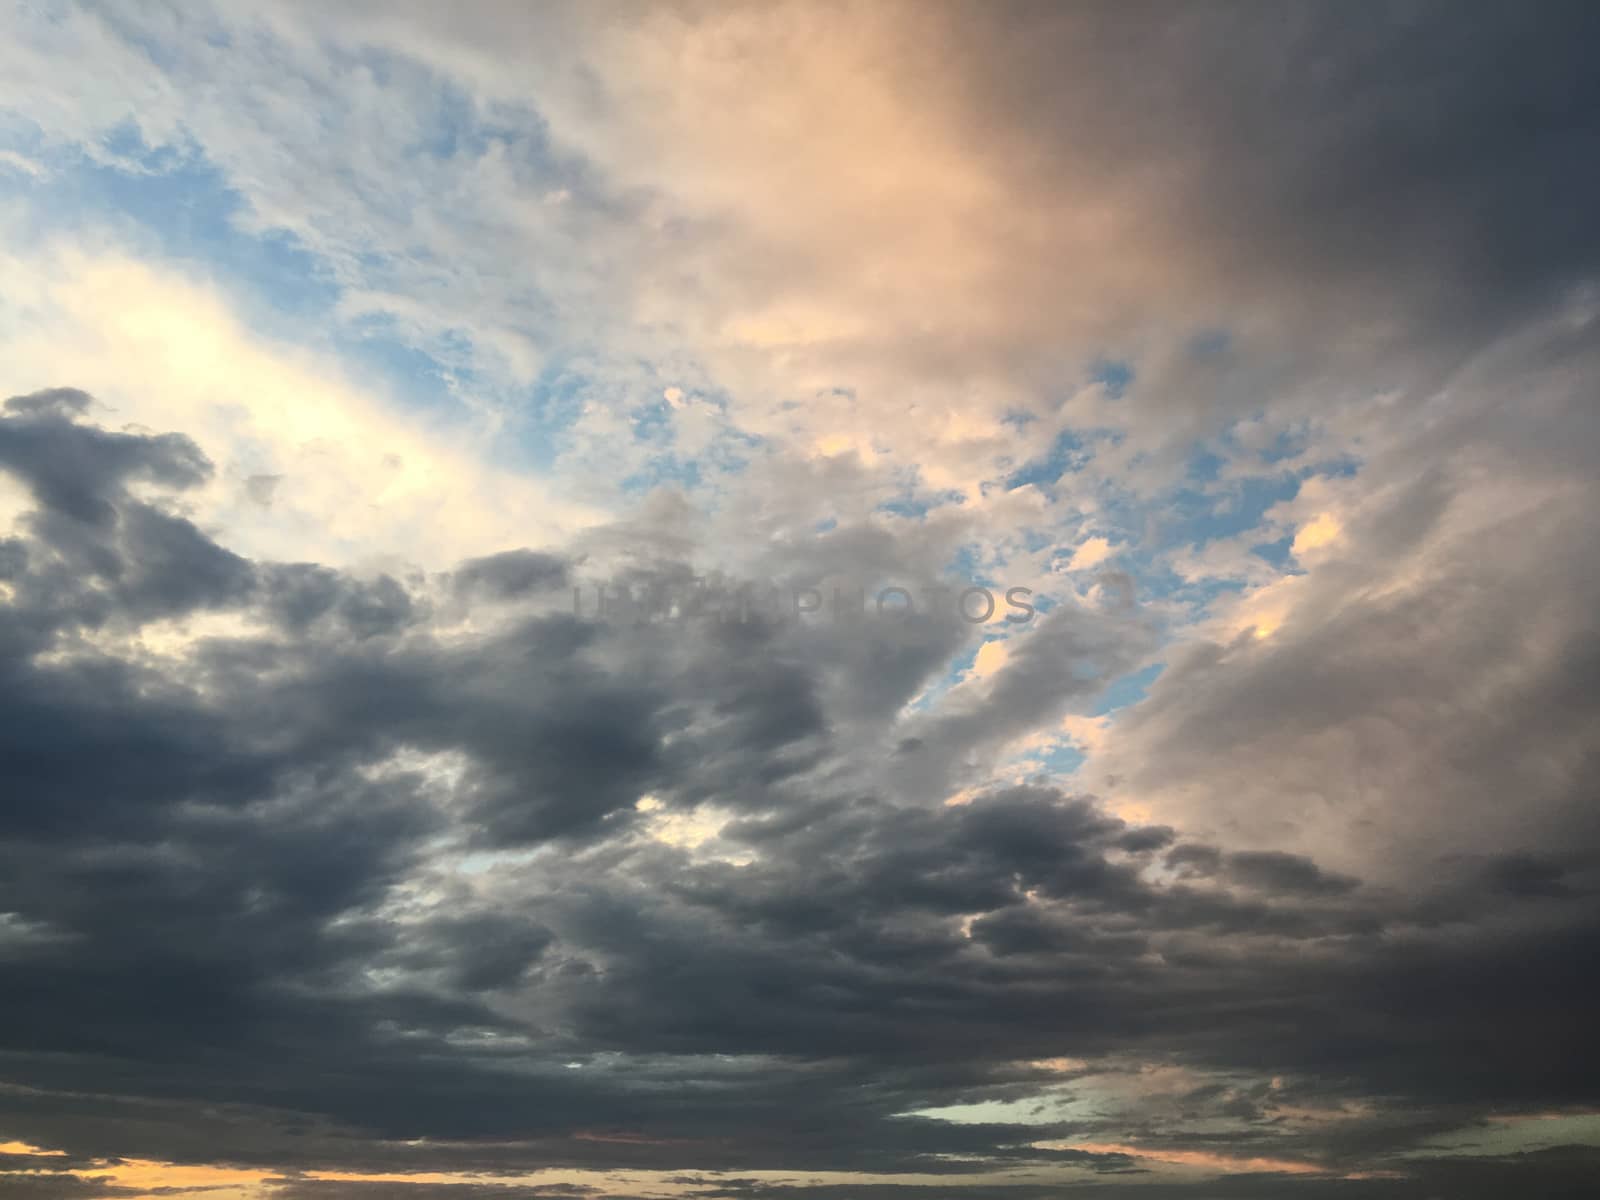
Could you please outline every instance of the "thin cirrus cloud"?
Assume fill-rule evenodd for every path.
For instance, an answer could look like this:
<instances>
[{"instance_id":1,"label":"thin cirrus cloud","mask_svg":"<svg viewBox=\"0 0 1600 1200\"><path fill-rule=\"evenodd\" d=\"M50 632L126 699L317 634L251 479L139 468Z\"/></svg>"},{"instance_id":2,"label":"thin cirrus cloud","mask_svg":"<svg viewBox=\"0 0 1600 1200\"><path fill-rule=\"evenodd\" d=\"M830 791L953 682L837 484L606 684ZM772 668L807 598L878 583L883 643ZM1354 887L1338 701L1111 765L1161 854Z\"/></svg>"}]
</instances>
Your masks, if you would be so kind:
<instances>
[{"instance_id":1,"label":"thin cirrus cloud","mask_svg":"<svg viewBox=\"0 0 1600 1200\"><path fill-rule=\"evenodd\" d=\"M247 1200L371 1197L1342 1196L1582 1196L1596 1168L1592 954L1600 853L1592 791L1596 718L1596 136L1590 7L1250 5L972 5L342 5L27 7L0 51L0 397L0 766L0 1191L109 1198L195 1190ZM760 593L776 603L728 616L704 598ZM950 600L972 587L1003 601L976 620Z\"/></svg>"}]
</instances>

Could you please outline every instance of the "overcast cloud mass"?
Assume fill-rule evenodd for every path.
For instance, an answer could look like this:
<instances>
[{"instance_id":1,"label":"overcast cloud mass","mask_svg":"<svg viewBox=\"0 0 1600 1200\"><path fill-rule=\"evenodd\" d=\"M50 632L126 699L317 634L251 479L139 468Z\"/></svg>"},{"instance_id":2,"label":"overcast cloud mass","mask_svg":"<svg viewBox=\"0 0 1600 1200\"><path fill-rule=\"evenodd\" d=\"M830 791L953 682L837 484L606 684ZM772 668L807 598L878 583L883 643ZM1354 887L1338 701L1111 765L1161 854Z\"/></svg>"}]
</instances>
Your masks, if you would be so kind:
<instances>
[{"instance_id":1,"label":"overcast cloud mass","mask_svg":"<svg viewBox=\"0 0 1600 1200\"><path fill-rule=\"evenodd\" d=\"M1593 1197L1600 1174L1600 796L1600 8L1588 3L1012 3L294 4L15 4L0 40L0 550L0 1197L253 1200L1400 1200Z\"/></svg>"}]
</instances>

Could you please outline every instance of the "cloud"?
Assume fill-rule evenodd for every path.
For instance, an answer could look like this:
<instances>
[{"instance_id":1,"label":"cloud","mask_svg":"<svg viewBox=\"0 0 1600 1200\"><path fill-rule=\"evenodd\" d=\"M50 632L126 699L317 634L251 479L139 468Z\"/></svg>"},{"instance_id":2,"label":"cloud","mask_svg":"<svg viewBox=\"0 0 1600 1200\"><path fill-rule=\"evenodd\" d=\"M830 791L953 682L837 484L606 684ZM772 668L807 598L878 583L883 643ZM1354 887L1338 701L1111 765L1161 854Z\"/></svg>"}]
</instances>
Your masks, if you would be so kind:
<instances>
[{"instance_id":1,"label":"cloud","mask_svg":"<svg viewBox=\"0 0 1600 1200\"><path fill-rule=\"evenodd\" d=\"M964 1144L975 1162L1010 1163L1041 1137L1038 1126L950 1125L936 1137L903 1115L937 1096L1027 1096L1029 1076L1013 1064L1067 1055L1102 1064L1137 1062L1156 1047L1204 1072L1329 1077L1337 1060L1345 1088L1322 1095L1480 1096L1481 1080L1421 1035L1425 1023L1471 1023L1490 1015L1520 1032L1506 1037L1497 1094L1573 1102L1587 1094L1581 1076L1555 1066L1582 1035L1555 1014L1575 986L1568 939L1586 936L1590 891L1536 888L1559 911L1508 939L1462 944L1438 928L1440 906L1466 902L1447 891L1409 901L1359 890L1306 856L1174 847L1170 883L1148 873L1146 856L1174 839L1044 785L992 791L957 809L938 804L958 775L958 757L941 757L922 796L862 791L844 768L870 734L831 728L817 704L845 660L793 651L822 644L803 625L614 626L536 610L465 638L391 579L397 604L348 610L339 623L284 605L285 565L236 558L118 480L140 473L191 486L204 473L188 440L173 435L111 435L82 419L90 405L27 396L9 406L0 445L36 436L47 421L55 453L24 468L48 484L50 464L112 453L125 466L99 475L93 503L43 485L38 509L23 521L24 565L5 610L11 769L29 781L0 844L7 867L3 907L62 936L13 948L3 1025L29 1036L13 1055L13 1080L58 1099L6 1111L7 1125L37 1145L147 1158L196 1153L140 1112L241 1105L205 1136L278 1167L408 1161L462 1170L472 1155L441 1148L455 1138L489 1138L473 1155L508 1169L555 1159L572 1166L926 1167ZM1007 728L1052 720L1074 657L1117 650L1095 617L1061 609L994 678L1015 700ZM96 632L225 607L247 616L242 632L188 642L184 653L148 659ZM737 810L715 835L732 857L651 836L641 795L655 798L650 815L700 812L714 799ZM184 556L165 561L155 608L135 579L144 521L185 529ZM903 742L912 722L956 748L978 736L975 715L882 718L873 737ZM74 1115L117 1063L111 1107L88 1138ZM323 614L362 595L360 583L321 567ZM286 1141L271 1111L330 1130ZM91 567L69 587L50 564L69 551ZM1149 1151L1167 1161L1214 1161L1184 1143ZM508 557L498 571L565 561L560 552ZM493 591L495 603L537 603L537 591ZM635 1140L594 1139L594 1129L643 1130ZM805 1110L815 1125L797 1140L792 1116Z\"/></svg>"},{"instance_id":2,"label":"cloud","mask_svg":"<svg viewBox=\"0 0 1600 1200\"><path fill-rule=\"evenodd\" d=\"M1173 658L1145 701L1113 724L1096 762L1160 821L1206 821L1230 840L1270 848L1300 847L1366 869L1410 877L1418 860L1490 848L1537 851L1590 837L1581 784L1589 765L1584 678L1591 668L1592 584L1580 546L1588 536L1589 484L1560 443L1588 420L1578 415L1578 396L1593 365L1588 350L1570 342L1564 326L1519 336L1452 386L1455 419L1417 429L1366 464L1358 480L1342 486L1342 536L1319 548L1306 573L1265 585L1222 613L1217 628ZM1533 376L1514 417L1502 407L1507 391ZM1499 467L1491 477L1480 466L1492 453Z\"/></svg>"},{"instance_id":3,"label":"cloud","mask_svg":"<svg viewBox=\"0 0 1600 1200\"><path fill-rule=\"evenodd\" d=\"M1107 539L1096 537L1087 540L1075 549L1068 563L1068 570L1085 570L1101 564L1112 555L1113 551Z\"/></svg>"},{"instance_id":4,"label":"cloud","mask_svg":"<svg viewBox=\"0 0 1600 1200\"><path fill-rule=\"evenodd\" d=\"M179 272L143 263L115 251L95 256L60 246L7 259L15 304L27 314L7 346L13 376L49 382L73 370L97 394L104 415L148 429L177 419L212 463L212 486L190 498L208 522L226 525L233 538L258 550L283 556L310 554L343 563L371 560L403 544L410 559L441 567L473 553L498 551L527 538L553 537L596 519L580 505L564 501L536 482L487 465L469 433L408 416L387 398L349 382L330 360L248 331L214 291ZM270 479L270 506L262 503L262 479ZM117 363L138 363L136 381Z\"/></svg>"},{"instance_id":5,"label":"cloud","mask_svg":"<svg viewBox=\"0 0 1600 1200\"><path fill-rule=\"evenodd\" d=\"M1358 22L1333 5L1292 3L1266 24L1247 8L703 5L439 9L415 4L30 13L0 51L4 354L17 393L0 412L0 763L10 796L0 837L0 1187L52 1196L226 1185L243 1198L385 1195L1134 1195L1365 1197L1588 1194L1592 1146L1513 1140L1485 1116L1564 1112L1560 1138L1590 1139L1596 903L1595 350L1593 9L1393 8ZM974 625L937 602L900 617L598 606L599 588L657 599L753 583L782 596L1030 587L1033 621Z\"/></svg>"}]
</instances>

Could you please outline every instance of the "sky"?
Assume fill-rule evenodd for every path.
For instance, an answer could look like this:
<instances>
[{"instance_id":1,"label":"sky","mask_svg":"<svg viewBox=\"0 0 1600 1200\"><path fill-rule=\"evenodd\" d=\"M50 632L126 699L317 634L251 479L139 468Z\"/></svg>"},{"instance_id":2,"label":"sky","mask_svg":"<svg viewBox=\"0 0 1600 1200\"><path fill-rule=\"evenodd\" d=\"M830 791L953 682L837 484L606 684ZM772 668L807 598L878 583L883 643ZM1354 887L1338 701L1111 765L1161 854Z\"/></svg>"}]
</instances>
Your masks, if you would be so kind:
<instances>
[{"instance_id":1,"label":"sky","mask_svg":"<svg viewBox=\"0 0 1600 1200\"><path fill-rule=\"evenodd\" d=\"M1600 9L1586 3L903 2L10 4L0 54L0 576L0 1195L28 1200L1074 1200L1403 1200L1591 1197L1600 1174L1600 970L1600 231Z\"/></svg>"}]
</instances>

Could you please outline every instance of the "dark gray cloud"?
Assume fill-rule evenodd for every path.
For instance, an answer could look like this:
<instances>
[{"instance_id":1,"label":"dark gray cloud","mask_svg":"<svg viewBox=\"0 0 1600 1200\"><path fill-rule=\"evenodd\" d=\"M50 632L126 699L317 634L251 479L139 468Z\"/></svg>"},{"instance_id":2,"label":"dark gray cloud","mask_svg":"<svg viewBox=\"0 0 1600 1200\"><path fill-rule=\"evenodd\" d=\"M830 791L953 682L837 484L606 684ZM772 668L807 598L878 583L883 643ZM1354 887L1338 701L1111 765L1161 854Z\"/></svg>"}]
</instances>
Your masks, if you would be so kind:
<instances>
[{"instance_id":1,"label":"dark gray cloud","mask_svg":"<svg viewBox=\"0 0 1600 1200\"><path fill-rule=\"evenodd\" d=\"M1356 298L1381 307L1353 318L1358 325L1397 311L1473 333L1593 277L1600 244L1583 215L1599 198L1600 93L1581 49L1597 31L1595 11L1582 3L1556 3L1532 10L1425 3L1387 5L1359 20L1341 5L1308 1L1278 6L1268 21L1249 3L1214 4L1177 10L1156 2L1086 5L1070 11L1035 3L1000 16L963 10L949 23L953 35L984 38L984 53L967 56L984 90L968 110L976 123L1003 112L1024 116L1014 135L1019 151L1052 141L1070 148L1034 161L1096 165L1111 178L1135 182L1141 166L1159 164L1168 186L1136 193L1170 217L1192 253L1213 256L1239 280L1231 300L1248 299L1255 288L1313 301Z\"/></svg>"},{"instance_id":2,"label":"dark gray cloud","mask_svg":"<svg viewBox=\"0 0 1600 1200\"><path fill-rule=\"evenodd\" d=\"M196 445L181 433L152 437L83 428L72 420L89 409L90 397L77 389L57 388L11 398L5 402L5 436L0 442L0 463L29 487L44 509L93 525L104 525L113 515L110 502L129 481L146 480L178 488L199 484L212 470Z\"/></svg>"},{"instance_id":3,"label":"dark gray cloud","mask_svg":"<svg viewBox=\"0 0 1600 1200\"><path fill-rule=\"evenodd\" d=\"M134 1189L111 1186L94 1178L54 1172L46 1174L13 1174L0 1171L0 1184L8 1197L16 1197L20 1200L109 1200L119 1196L134 1196L138 1194Z\"/></svg>"},{"instance_id":4,"label":"dark gray cloud","mask_svg":"<svg viewBox=\"0 0 1600 1200\"><path fill-rule=\"evenodd\" d=\"M1091 799L1033 785L991 790L958 807L941 805L958 769L947 761L923 795L873 789L873 774L841 767L872 748L897 765L909 752L891 722L830 722L826 699L874 630L823 631L791 620L642 626L530 611L460 640L435 631L426 579L363 582L326 567L246 562L120 482L132 468L97 481L89 507L45 487L12 552L3 622L3 754L10 796L0 847L0 904L22 936L1 965L0 1034L15 1092L0 1092L6 1129L75 1154L216 1157L269 1166L444 1169L546 1165L961 1171L1010 1162L1064 1162L1034 1142L1101 1133L1095 1121L955 1123L904 1114L975 1099L1003 1103L1047 1095L1052 1076L1026 1064L1068 1055L1111 1073L1150 1059L1256 1084L1215 1086L1186 1100L1239 1123L1234 1152L1283 1153L1266 1079L1288 1076L1312 1105L1385 1097L1435 1107L1446 1128L1491 1104L1579 1106L1600 1100L1582 1068L1593 1038L1575 998L1592 992L1593 860L1499 857L1450 878L1490 880L1491 893L1370 890L1300 854L1178 843L1171 827L1129 825ZM1127 616L1061 609L1015 681L1009 728L1051 718L1122 640ZM11 406L0 440L13 445L45 419L58 463L104 453L178 487L202 474L183 439L105 434L75 410L36 417L32 401ZM126 631L222 606L255 631L202 638L164 659L119 650ZM944 626L892 625L884 633L915 652L881 702L898 705L949 651ZM1388 1162L1439 1125L1376 1144L1307 1136L1307 1162ZM706 854L649 835L655 820L696 819L709 803L729 814ZM930 725L928 738L971 746L979 736ZM1094 1170L1134 1170L1125 1158L1099 1156ZM345 1195L308 1182L290 1194Z\"/></svg>"},{"instance_id":5,"label":"dark gray cloud","mask_svg":"<svg viewBox=\"0 0 1600 1200\"><path fill-rule=\"evenodd\" d=\"M494 599L514 599L534 591L562 587L569 580L569 564L556 556L524 549L504 552L466 561L455 571L454 580L457 588L468 593L477 592Z\"/></svg>"}]
</instances>

